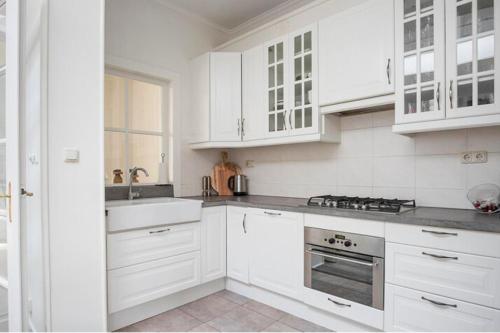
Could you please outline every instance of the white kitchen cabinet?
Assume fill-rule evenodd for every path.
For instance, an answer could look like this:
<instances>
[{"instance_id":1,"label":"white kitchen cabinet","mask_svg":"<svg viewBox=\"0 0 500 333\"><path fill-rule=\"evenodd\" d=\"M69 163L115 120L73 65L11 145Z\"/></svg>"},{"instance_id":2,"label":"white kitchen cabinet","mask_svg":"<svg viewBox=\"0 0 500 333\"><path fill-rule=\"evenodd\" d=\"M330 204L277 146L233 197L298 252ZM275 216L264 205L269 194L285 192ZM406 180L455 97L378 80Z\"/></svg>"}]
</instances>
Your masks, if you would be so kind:
<instances>
[{"instance_id":1,"label":"white kitchen cabinet","mask_svg":"<svg viewBox=\"0 0 500 333\"><path fill-rule=\"evenodd\" d=\"M477 304L500 309L500 263L500 259L433 249L390 243L386 243L386 283L403 286Z\"/></svg>"},{"instance_id":2,"label":"white kitchen cabinet","mask_svg":"<svg viewBox=\"0 0 500 333\"><path fill-rule=\"evenodd\" d=\"M201 227L201 279L202 283L208 282L226 276L226 206L220 206L216 207L203 208L202 212Z\"/></svg>"},{"instance_id":3,"label":"white kitchen cabinet","mask_svg":"<svg viewBox=\"0 0 500 333\"><path fill-rule=\"evenodd\" d=\"M108 312L112 313L157 299L200 284L200 252L196 251L176 256L147 262L108 271Z\"/></svg>"},{"instance_id":4,"label":"white kitchen cabinet","mask_svg":"<svg viewBox=\"0 0 500 333\"><path fill-rule=\"evenodd\" d=\"M241 142L241 53L233 52L211 52L193 60L191 66L192 73L191 78L193 89L192 107L193 123L197 133L193 134L192 142L196 143L205 142Z\"/></svg>"},{"instance_id":5,"label":"white kitchen cabinet","mask_svg":"<svg viewBox=\"0 0 500 333\"><path fill-rule=\"evenodd\" d=\"M265 84L264 79L264 49L262 45L243 52L242 57L242 137L244 141L256 140L265 138L266 128L265 123L267 119L266 108L264 102L264 95L263 93Z\"/></svg>"},{"instance_id":6,"label":"white kitchen cabinet","mask_svg":"<svg viewBox=\"0 0 500 333\"><path fill-rule=\"evenodd\" d=\"M397 75L396 123L427 121L445 118L446 96L445 65L445 1L421 0L406 1L395 1L395 9L396 71Z\"/></svg>"},{"instance_id":7,"label":"white kitchen cabinet","mask_svg":"<svg viewBox=\"0 0 500 333\"><path fill-rule=\"evenodd\" d=\"M391 285L386 285L385 294L384 331L438 331L445 332L454 331L469 332L496 331L500 330L500 311L495 309L476 305L419 291Z\"/></svg>"},{"instance_id":8,"label":"white kitchen cabinet","mask_svg":"<svg viewBox=\"0 0 500 333\"><path fill-rule=\"evenodd\" d=\"M338 13L319 22L319 105L323 106L345 102L367 99L373 97L394 94L394 6L393 0L370 0L360 5ZM397 0L396 3L403 1Z\"/></svg>"},{"instance_id":9,"label":"white kitchen cabinet","mask_svg":"<svg viewBox=\"0 0 500 333\"><path fill-rule=\"evenodd\" d=\"M249 253L251 244L248 235L247 209L245 208L228 206L227 209L227 277L240 281L249 284Z\"/></svg>"},{"instance_id":10,"label":"white kitchen cabinet","mask_svg":"<svg viewBox=\"0 0 500 333\"><path fill-rule=\"evenodd\" d=\"M200 223L187 223L185 224L172 225L114 233L107 234L107 267L109 270L172 256L192 251L200 250Z\"/></svg>"},{"instance_id":11,"label":"white kitchen cabinet","mask_svg":"<svg viewBox=\"0 0 500 333\"><path fill-rule=\"evenodd\" d=\"M498 68L500 61L500 3L495 0L475 0L471 1L446 1L446 50L447 54L446 73L449 104L447 111L447 118L475 116L500 113L500 72Z\"/></svg>"},{"instance_id":12,"label":"white kitchen cabinet","mask_svg":"<svg viewBox=\"0 0 500 333\"><path fill-rule=\"evenodd\" d=\"M251 243L250 270L250 283L277 293L296 299L301 299L303 282L303 214L270 210L252 209L248 211L247 220Z\"/></svg>"}]
</instances>

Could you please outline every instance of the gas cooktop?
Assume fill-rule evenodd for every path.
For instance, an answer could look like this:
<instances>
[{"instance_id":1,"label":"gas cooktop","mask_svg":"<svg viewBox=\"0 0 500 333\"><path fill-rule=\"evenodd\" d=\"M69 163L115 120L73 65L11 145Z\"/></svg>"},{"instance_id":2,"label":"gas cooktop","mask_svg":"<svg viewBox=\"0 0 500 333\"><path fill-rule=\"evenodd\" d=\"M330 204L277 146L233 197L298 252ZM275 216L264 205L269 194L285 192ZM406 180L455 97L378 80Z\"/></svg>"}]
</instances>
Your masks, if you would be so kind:
<instances>
[{"instance_id":1,"label":"gas cooktop","mask_svg":"<svg viewBox=\"0 0 500 333\"><path fill-rule=\"evenodd\" d=\"M343 209L365 211L386 213L395 214L416 208L415 200L386 199L382 198L359 197L341 196L325 195L323 196L317 196L309 198L307 206L316 207L322 207L336 209Z\"/></svg>"}]
</instances>

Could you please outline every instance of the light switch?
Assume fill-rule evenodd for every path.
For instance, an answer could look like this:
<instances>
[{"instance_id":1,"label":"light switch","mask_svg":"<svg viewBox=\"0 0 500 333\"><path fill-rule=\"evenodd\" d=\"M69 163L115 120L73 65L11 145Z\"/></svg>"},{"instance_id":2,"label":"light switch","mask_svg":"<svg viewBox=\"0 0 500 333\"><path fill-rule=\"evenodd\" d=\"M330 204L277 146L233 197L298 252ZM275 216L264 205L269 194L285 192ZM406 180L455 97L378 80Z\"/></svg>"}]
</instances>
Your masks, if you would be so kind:
<instances>
[{"instance_id":1,"label":"light switch","mask_svg":"<svg viewBox=\"0 0 500 333\"><path fill-rule=\"evenodd\" d=\"M65 148L64 151L64 161L67 163L75 163L79 161L79 150L75 148Z\"/></svg>"}]
</instances>

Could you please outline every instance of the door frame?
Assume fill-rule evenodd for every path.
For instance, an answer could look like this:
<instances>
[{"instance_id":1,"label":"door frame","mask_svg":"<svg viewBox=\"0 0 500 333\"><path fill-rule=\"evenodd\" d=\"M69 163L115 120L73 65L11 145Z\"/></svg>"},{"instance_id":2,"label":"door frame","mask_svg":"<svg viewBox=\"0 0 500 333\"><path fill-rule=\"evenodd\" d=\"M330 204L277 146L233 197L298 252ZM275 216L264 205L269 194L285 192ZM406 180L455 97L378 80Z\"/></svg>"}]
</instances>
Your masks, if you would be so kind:
<instances>
[{"instance_id":1,"label":"door frame","mask_svg":"<svg viewBox=\"0 0 500 333\"><path fill-rule=\"evenodd\" d=\"M11 207L7 224L8 260L8 307L9 331L22 331L22 314L21 269L20 224L20 208L19 177L20 173L19 138L19 112L20 62L20 1L7 1L6 8L6 102L6 136L7 140L6 151L6 161L6 179L10 183L13 190L11 194L10 203Z\"/></svg>"}]
</instances>

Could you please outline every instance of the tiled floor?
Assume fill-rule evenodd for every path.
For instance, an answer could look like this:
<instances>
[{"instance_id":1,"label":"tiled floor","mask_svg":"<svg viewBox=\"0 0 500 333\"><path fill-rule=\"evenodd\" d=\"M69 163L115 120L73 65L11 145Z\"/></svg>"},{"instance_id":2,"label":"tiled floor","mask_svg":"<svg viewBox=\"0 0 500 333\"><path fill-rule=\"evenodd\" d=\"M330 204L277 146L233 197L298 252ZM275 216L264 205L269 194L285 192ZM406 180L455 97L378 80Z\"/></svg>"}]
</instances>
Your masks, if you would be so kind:
<instances>
[{"instance_id":1,"label":"tiled floor","mask_svg":"<svg viewBox=\"0 0 500 333\"><path fill-rule=\"evenodd\" d=\"M169 332L179 331L204 332L258 332L262 331L273 332L326 332L330 330L266 305L229 291L224 290L193 302L124 328L119 331L134 332L158 332L162 331Z\"/></svg>"}]
</instances>

